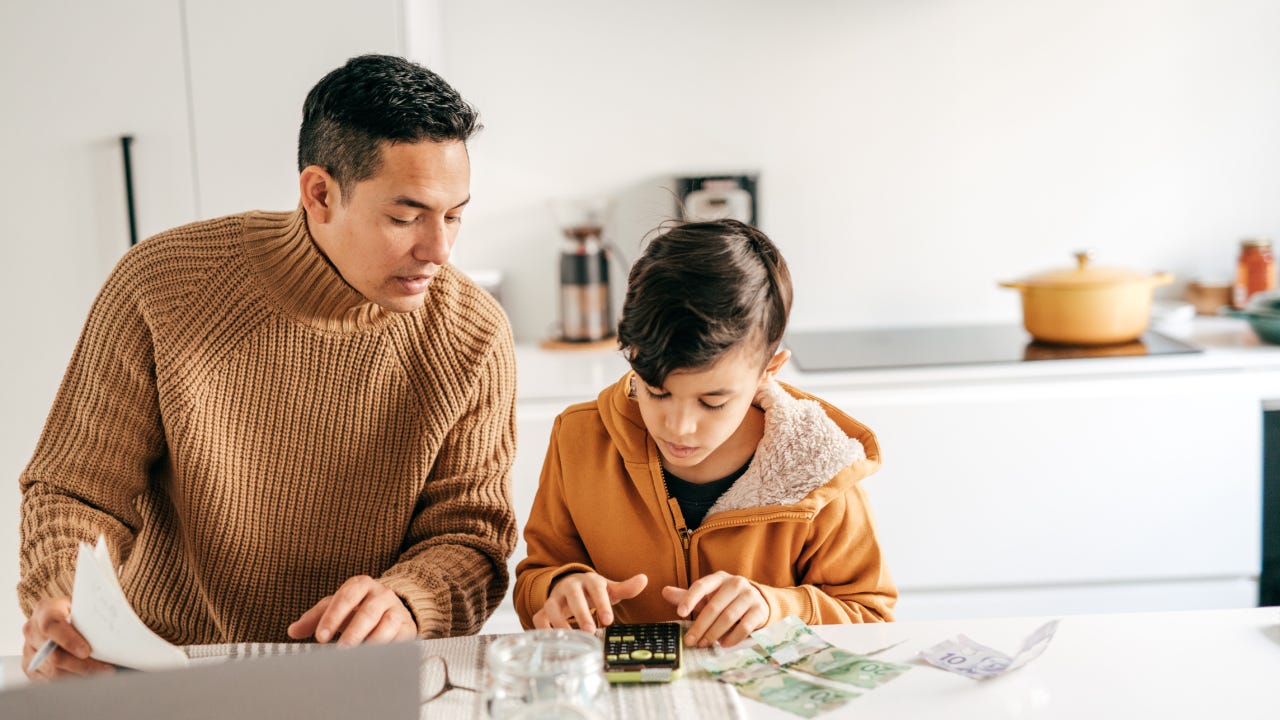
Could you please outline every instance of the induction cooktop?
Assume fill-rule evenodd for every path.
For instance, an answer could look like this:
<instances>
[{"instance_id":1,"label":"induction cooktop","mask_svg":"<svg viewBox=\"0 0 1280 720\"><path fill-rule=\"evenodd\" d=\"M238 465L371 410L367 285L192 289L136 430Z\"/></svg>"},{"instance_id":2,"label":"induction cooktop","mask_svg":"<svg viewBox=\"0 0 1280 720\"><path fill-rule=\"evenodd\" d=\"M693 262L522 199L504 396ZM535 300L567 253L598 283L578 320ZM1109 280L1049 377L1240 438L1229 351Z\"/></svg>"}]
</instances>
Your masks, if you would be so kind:
<instances>
[{"instance_id":1,"label":"induction cooktop","mask_svg":"<svg viewBox=\"0 0 1280 720\"><path fill-rule=\"evenodd\" d=\"M783 344L793 352L793 361L799 369L810 372L1019 362L1045 360L1105 358L1198 353L1200 348L1153 331L1146 332L1133 342L1106 346L1061 346L1035 341L1020 325L956 325L935 327L811 330L788 333Z\"/></svg>"}]
</instances>

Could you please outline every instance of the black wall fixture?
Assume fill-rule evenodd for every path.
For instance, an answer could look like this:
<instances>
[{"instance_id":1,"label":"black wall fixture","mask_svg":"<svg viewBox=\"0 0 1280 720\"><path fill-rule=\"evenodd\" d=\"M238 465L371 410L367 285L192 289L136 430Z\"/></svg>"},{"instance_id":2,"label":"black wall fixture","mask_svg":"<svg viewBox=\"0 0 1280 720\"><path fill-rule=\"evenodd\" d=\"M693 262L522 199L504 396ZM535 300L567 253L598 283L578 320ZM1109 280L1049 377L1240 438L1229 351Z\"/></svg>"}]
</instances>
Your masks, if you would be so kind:
<instances>
[{"instance_id":1,"label":"black wall fixture","mask_svg":"<svg viewBox=\"0 0 1280 720\"><path fill-rule=\"evenodd\" d=\"M1262 563L1259 586L1259 606L1271 606L1280 604L1280 410L1264 411L1264 436L1262 520Z\"/></svg>"},{"instance_id":2,"label":"black wall fixture","mask_svg":"<svg viewBox=\"0 0 1280 720\"><path fill-rule=\"evenodd\" d=\"M131 162L131 145L134 138L129 135L120 136L126 195L126 199L129 229L130 246L136 245L138 240L137 232L134 193Z\"/></svg>"}]
</instances>

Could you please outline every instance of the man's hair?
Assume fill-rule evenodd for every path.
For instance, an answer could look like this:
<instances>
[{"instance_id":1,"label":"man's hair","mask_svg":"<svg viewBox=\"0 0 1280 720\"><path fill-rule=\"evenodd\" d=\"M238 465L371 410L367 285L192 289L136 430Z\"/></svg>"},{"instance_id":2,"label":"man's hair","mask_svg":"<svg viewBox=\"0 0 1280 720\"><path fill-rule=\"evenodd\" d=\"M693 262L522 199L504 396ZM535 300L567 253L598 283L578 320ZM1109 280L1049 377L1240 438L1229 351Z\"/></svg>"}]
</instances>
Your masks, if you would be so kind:
<instances>
[{"instance_id":1,"label":"man's hair","mask_svg":"<svg viewBox=\"0 0 1280 720\"><path fill-rule=\"evenodd\" d=\"M381 142L458 141L465 142L482 127L476 111L442 78L428 69L399 57L369 54L351 58L347 63L324 76L309 92L305 100L298 144L298 171L315 164L335 178L345 195L354 184L372 177L381 167Z\"/></svg>"},{"instance_id":2,"label":"man's hair","mask_svg":"<svg viewBox=\"0 0 1280 720\"><path fill-rule=\"evenodd\" d=\"M792 284L787 265L775 245L761 231L737 220L725 220L680 224L653 239L631 270L618 334L621 347L635 372L650 386L662 388L669 374L677 370L698 370L712 365L736 345L754 343L761 354L761 368L776 351L785 330L792 300Z\"/></svg>"}]
</instances>

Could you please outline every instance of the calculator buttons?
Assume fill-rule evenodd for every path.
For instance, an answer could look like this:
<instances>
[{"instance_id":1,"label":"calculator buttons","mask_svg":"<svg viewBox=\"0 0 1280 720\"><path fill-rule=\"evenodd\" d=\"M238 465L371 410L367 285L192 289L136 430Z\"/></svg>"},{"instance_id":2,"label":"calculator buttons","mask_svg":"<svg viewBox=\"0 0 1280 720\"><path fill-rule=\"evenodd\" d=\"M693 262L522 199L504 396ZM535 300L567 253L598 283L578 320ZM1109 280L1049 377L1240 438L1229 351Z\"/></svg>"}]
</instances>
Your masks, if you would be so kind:
<instances>
[{"instance_id":1,"label":"calculator buttons","mask_svg":"<svg viewBox=\"0 0 1280 720\"><path fill-rule=\"evenodd\" d=\"M648 660L654 657L654 655L651 651L644 649L638 649L630 653L632 659L640 661Z\"/></svg>"}]
</instances>

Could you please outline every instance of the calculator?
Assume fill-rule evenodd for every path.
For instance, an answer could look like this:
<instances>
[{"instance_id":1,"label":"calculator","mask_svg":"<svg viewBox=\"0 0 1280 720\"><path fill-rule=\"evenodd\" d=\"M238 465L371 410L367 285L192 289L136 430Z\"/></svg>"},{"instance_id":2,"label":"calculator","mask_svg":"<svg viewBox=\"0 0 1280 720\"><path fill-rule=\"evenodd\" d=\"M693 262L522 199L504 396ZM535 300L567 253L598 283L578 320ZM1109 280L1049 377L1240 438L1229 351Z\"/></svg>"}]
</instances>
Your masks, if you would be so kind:
<instances>
[{"instance_id":1,"label":"calculator","mask_svg":"<svg viewBox=\"0 0 1280 720\"><path fill-rule=\"evenodd\" d=\"M604 628L604 669L609 682L620 683L668 682L679 676L682 664L682 625L678 622L659 622L661 623L616 624Z\"/></svg>"}]
</instances>

